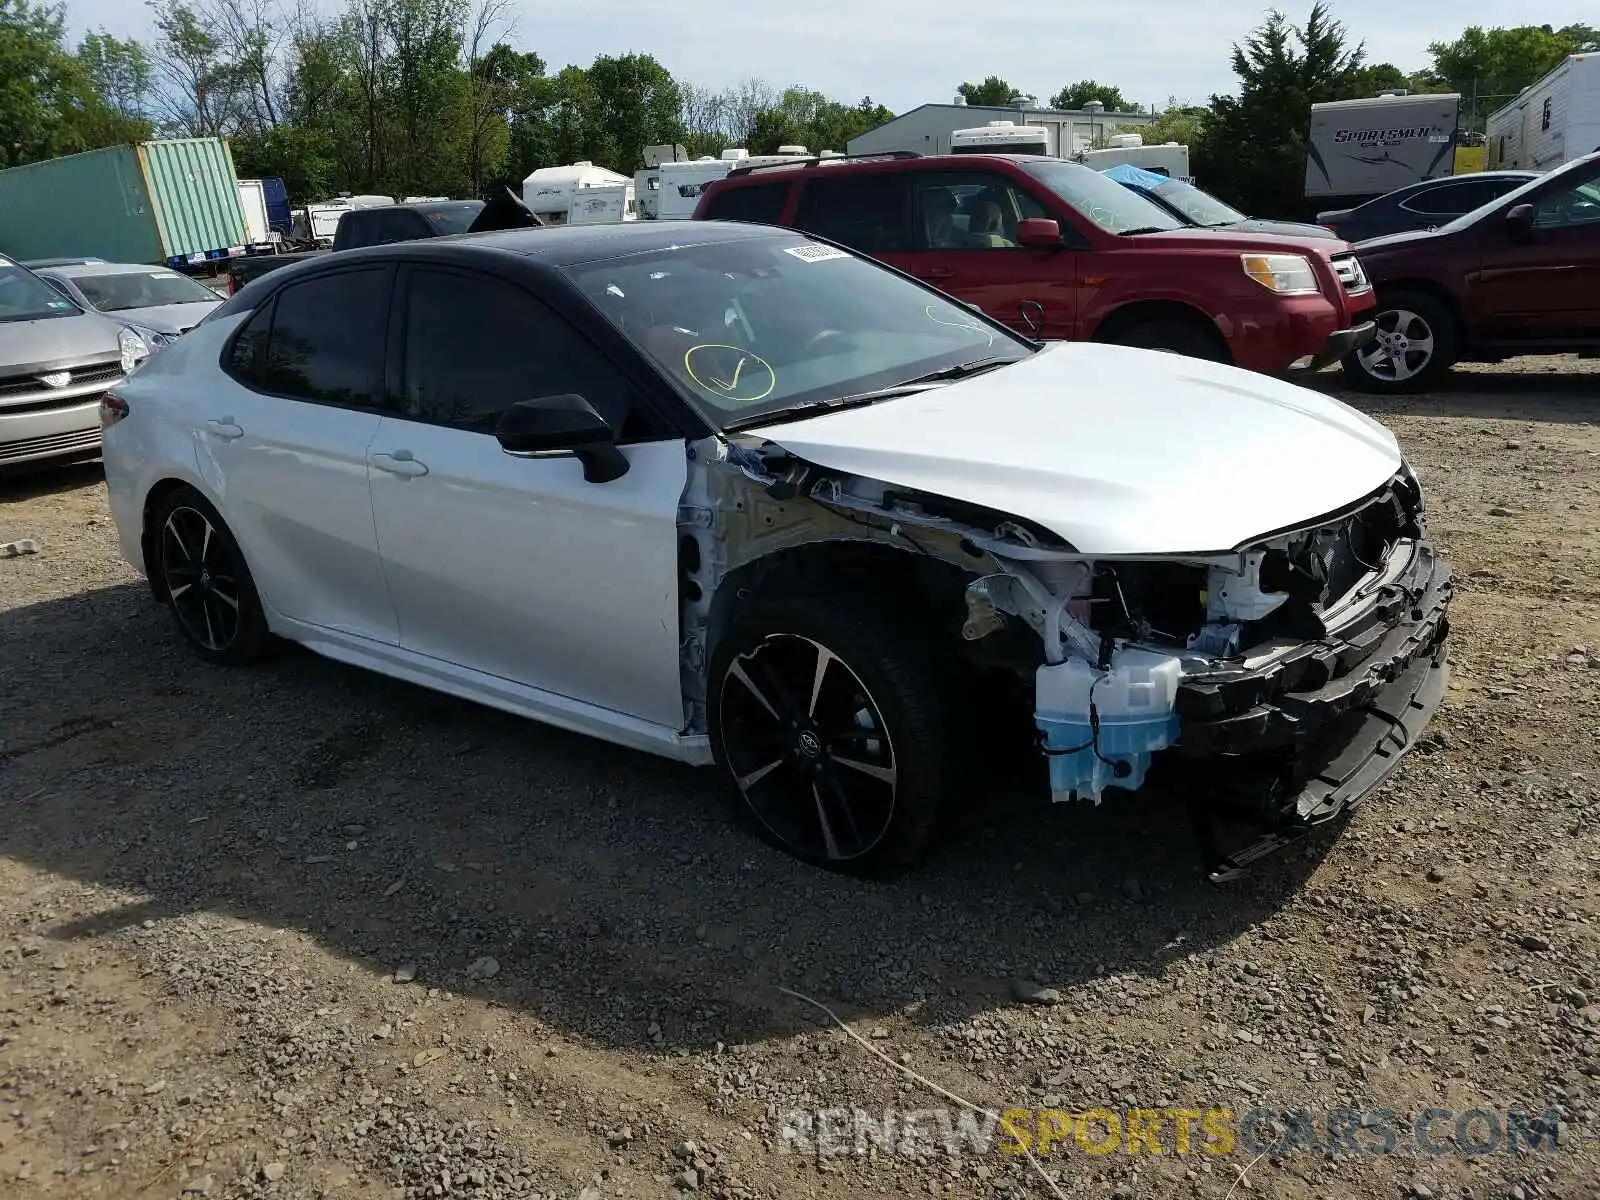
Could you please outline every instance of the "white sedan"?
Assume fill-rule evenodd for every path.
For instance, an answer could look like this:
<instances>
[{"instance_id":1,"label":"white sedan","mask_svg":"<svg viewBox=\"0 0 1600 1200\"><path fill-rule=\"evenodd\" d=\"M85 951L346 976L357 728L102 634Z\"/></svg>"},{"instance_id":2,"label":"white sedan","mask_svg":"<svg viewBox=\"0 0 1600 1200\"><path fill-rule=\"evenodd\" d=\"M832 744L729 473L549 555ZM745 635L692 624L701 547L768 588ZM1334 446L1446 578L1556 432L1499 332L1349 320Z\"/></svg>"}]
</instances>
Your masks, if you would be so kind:
<instances>
[{"instance_id":1,"label":"white sedan","mask_svg":"<svg viewBox=\"0 0 1600 1200\"><path fill-rule=\"evenodd\" d=\"M981 804L983 756L1031 756L1058 801L1138 791L1149 769L1188 771L1201 815L1249 815L1255 833L1235 850L1201 837L1212 878L1227 878L1286 839L1346 811L1385 777L1440 702L1451 578L1424 532L1421 487L1386 428L1328 397L1227 367L1104 345L1038 345L898 272L792 230L709 222L559 228L454 237L333 254L261 278L135 370L104 402L106 476L123 548L201 657L230 665L258 658L280 637L349 663L671 759L719 767L759 832L795 855L835 869L891 875L918 860L953 807Z\"/></svg>"}]
</instances>

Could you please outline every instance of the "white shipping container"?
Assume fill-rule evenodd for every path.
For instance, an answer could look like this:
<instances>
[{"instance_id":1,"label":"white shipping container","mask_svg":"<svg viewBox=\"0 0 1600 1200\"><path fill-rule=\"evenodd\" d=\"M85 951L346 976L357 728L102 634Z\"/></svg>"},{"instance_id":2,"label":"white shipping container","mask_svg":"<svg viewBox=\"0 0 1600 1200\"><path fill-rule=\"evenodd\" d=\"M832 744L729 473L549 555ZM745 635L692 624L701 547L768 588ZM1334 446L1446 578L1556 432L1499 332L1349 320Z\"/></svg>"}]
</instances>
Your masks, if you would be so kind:
<instances>
[{"instance_id":1,"label":"white shipping container","mask_svg":"<svg viewBox=\"0 0 1600 1200\"><path fill-rule=\"evenodd\" d=\"M1488 169L1519 169L1547 171L1586 154L1600 150L1600 53L1571 55L1553 70L1523 91L1517 98L1489 115L1485 125Z\"/></svg>"}]
</instances>

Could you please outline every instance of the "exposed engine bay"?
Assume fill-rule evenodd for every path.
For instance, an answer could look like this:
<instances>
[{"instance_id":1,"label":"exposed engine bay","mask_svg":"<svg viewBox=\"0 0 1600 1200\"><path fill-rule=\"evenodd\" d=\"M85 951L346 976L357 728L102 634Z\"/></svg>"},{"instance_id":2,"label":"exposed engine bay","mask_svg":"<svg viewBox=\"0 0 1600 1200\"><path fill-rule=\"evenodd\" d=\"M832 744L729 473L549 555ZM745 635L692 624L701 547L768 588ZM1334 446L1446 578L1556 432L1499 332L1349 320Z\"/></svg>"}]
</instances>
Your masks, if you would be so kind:
<instances>
[{"instance_id":1,"label":"exposed engine bay","mask_svg":"<svg viewBox=\"0 0 1600 1200\"><path fill-rule=\"evenodd\" d=\"M1449 575L1425 536L1421 488L1408 467L1341 510L1228 547L1152 555L1085 556L1052 532L1020 517L816 466L753 438L695 443L680 516L684 688L688 731L706 729L706 667L724 606L786 572L829 572L827 547L856 546L901 553L908 586L918 569L932 572L901 595L928 595L931 608L958 594L959 613L944 627L949 653L1028 692L1054 800L1100 802L1105 789L1139 790L1155 757L1218 756L1262 765L1269 792L1254 805L1262 838L1232 856L1206 846L1212 878L1226 878L1304 829L1344 812L1384 777L1436 706L1444 688Z\"/></svg>"}]
</instances>

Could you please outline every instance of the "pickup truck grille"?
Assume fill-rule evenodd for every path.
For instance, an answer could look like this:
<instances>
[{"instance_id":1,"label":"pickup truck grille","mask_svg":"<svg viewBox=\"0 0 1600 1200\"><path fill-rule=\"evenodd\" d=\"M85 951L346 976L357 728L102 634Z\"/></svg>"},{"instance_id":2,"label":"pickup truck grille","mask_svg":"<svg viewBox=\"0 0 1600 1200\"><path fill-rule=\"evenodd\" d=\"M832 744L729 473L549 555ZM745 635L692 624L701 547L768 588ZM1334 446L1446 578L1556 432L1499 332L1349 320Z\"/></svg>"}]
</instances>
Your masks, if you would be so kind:
<instances>
[{"instance_id":1,"label":"pickup truck grille","mask_svg":"<svg viewBox=\"0 0 1600 1200\"><path fill-rule=\"evenodd\" d=\"M1354 293L1366 290L1371 286L1359 261L1352 253L1332 258L1332 266L1346 292Z\"/></svg>"}]
</instances>

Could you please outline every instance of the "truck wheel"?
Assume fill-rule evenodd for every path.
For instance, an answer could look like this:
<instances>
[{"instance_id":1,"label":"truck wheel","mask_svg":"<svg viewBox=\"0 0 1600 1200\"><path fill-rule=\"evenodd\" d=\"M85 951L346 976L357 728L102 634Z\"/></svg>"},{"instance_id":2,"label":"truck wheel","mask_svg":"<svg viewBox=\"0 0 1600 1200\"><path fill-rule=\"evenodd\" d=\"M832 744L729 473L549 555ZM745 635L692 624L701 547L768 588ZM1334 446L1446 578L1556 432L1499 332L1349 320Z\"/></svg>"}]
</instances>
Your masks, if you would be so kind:
<instances>
[{"instance_id":1,"label":"truck wheel","mask_svg":"<svg viewBox=\"0 0 1600 1200\"><path fill-rule=\"evenodd\" d=\"M1395 394L1415 392L1431 387L1455 363L1459 350L1459 336L1454 316L1445 305L1426 293L1400 291L1380 297L1375 318L1377 330L1372 342L1346 356L1342 365L1348 381L1368 392Z\"/></svg>"},{"instance_id":2,"label":"truck wheel","mask_svg":"<svg viewBox=\"0 0 1600 1200\"><path fill-rule=\"evenodd\" d=\"M1137 322L1110 339L1117 344L1176 354L1216 362L1228 362L1229 358L1220 339L1194 323L1172 318L1156 318Z\"/></svg>"},{"instance_id":3,"label":"truck wheel","mask_svg":"<svg viewBox=\"0 0 1600 1200\"><path fill-rule=\"evenodd\" d=\"M884 879L916 865L933 841L958 758L953 693L930 648L889 615L845 598L819 595L760 602L734 622L713 656L709 692L709 723L715 758L734 785L741 811L765 840L795 857L830 870Z\"/></svg>"}]
</instances>

